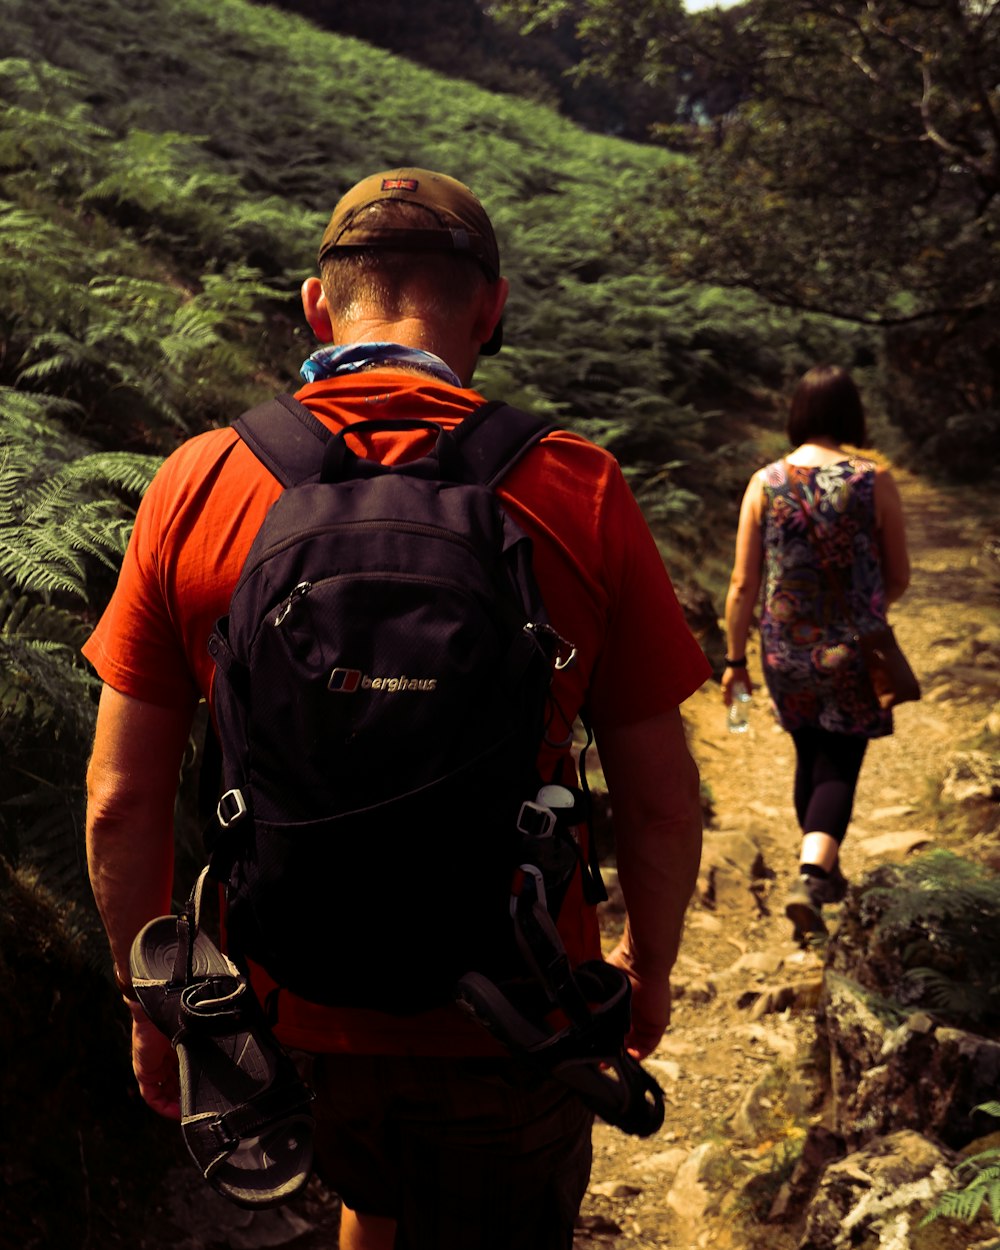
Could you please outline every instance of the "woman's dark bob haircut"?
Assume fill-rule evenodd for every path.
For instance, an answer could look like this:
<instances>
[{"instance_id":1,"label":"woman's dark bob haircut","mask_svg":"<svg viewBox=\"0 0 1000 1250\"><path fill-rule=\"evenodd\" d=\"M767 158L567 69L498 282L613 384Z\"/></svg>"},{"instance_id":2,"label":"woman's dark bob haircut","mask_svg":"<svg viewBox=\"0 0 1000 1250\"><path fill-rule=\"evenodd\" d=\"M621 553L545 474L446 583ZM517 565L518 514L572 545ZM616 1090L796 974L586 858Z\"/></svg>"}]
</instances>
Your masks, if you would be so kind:
<instances>
[{"instance_id":1,"label":"woman's dark bob haircut","mask_svg":"<svg viewBox=\"0 0 1000 1250\"><path fill-rule=\"evenodd\" d=\"M801 379L792 397L787 426L788 439L793 447L817 438L825 438L857 447L865 447L867 437L865 417L860 395L849 373L841 367L830 365L819 365L809 370Z\"/></svg>"}]
</instances>

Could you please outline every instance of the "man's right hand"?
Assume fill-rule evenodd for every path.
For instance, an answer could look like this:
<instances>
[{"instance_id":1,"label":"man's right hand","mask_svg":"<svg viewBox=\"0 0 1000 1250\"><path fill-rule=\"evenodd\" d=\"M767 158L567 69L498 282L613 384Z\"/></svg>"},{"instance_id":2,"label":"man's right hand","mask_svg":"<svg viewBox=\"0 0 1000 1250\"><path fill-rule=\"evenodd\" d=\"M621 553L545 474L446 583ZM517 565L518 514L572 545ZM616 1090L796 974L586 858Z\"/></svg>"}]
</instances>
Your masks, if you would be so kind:
<instances>
[{"instance_id":1,"label":"man's right hand","mask_svg":"<svg viewBox=\"0 0 1000 1250\"><path fill-rule=\"evenodd\" d=\"M133 1068L142 1098L156 1113L173 1120L180 1120L179 1075L177 1057L168 1039L153 1025L139 1004L128 1002L132 1018L132 1052Z\"/></svg>"},{"instance_id":2,"label":"man's right hand","mask_svg":"<svg viewBox=\"0 0 1000 1250\"><path fill-rule=\"evenodd\" d=\"M607 961L624 971L629 978L632 987L631 1006L631 1026L625 1041L626 1048L636 1059L643 1060L655 1050L669 1024L671 999L669 975L645 979L636 969L627 943L624 939L607 957Z\"/></svg>"}]
</instances>

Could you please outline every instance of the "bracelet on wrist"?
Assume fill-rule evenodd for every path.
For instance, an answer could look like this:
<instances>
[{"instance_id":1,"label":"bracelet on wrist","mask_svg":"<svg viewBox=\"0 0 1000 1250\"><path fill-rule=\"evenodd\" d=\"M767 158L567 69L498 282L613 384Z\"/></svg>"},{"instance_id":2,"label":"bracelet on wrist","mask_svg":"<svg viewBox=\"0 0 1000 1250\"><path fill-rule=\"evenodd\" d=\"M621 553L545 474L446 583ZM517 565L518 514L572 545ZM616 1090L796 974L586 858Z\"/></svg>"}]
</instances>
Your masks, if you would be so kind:
<instances>
[{"instance_id":1,"label":"bracelet on wrist","mask_svg":"<svg viewBox=\"0 0 1000 1250\"><path fill-rule=\"evenodd\" d=\"M746 657L742 657L738 659L731 659L726 657L724 662L726 667L731 668L746 668L747 664Z\"/></svg>"}]
</instances>

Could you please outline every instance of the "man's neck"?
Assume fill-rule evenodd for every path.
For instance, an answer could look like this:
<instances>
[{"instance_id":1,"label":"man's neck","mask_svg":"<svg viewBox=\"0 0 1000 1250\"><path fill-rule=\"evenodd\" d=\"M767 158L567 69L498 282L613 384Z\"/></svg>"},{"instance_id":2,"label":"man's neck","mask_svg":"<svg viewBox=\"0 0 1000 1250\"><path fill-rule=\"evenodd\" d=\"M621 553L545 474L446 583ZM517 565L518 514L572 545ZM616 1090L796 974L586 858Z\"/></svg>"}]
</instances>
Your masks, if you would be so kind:
<instances>
[{"instance_id":1,"label":"man's neck","mask_svg":"<svg viewBox=\"0 0 1000 1250\"><path fill-rule=\"evenodd\" d=\"M313 353L304 363L300 371L305 381L310 382L378 368L404 369L461 388L466 384L445 361L431 352L396 342L366 342L337 345L328 345Z\"/></svg>"}]
</instances>

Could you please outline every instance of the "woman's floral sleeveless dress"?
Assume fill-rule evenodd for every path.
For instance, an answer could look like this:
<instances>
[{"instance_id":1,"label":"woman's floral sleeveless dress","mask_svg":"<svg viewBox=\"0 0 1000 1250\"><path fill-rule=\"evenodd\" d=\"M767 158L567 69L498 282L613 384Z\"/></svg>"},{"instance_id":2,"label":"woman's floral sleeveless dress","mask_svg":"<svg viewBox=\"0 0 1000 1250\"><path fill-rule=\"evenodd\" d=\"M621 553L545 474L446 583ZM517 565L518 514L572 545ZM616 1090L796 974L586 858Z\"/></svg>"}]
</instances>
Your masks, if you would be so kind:
<instances>
[{"instance_id":1,"label":"woman's floral sleeveless dress","mask_svg":"<svg viewBox=\"0 0 1000 1250\"><path fill-rule=\"evenodd\" d=\"M877 543L874 499L875 465L870 461L853 457L819 468L776 462L764 468L763 535L764 564L761 633L764 675L779 721L786 731L813 726L837 733L877 737L892 733L892 716L876 703L854 636L886 623L886 604Z\"/></svg>"}]
</instances>

